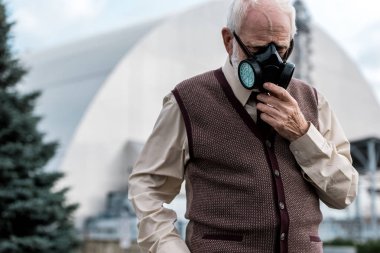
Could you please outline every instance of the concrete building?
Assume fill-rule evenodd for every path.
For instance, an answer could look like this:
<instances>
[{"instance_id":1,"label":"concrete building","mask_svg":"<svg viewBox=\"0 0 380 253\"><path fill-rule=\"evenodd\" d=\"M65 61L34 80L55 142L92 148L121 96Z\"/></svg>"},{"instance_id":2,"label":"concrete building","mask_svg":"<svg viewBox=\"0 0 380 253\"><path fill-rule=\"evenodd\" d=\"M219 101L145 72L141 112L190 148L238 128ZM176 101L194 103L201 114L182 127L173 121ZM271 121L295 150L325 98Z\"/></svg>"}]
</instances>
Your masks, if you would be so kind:
<instances>
[{"instance_id":1,"label":"concrete building","mask_svg":"<svg viewBox=\"0 0 380 253\"><path fill-rule=\"evenodd\" d=\"M70 186L71 190L68 195L70 201L81 203L76 216L77 223L80 228L88 217L93 217L105 212L107 194L111 192L126 192L128 175L143 144L149 135L161 108L163 98L180 81L199 73L221 67L226 59L226 55L220 32L226 21L226 16L229 0L220 0L207 3L175 15L114 31L41 52L26 55L23 59L30 71L24 81L23 89L27 91L38 89L44 91L37 104L37 112L44 117L40 128L47 133L47 138L58 140L61 144L57 157L49 164L48 169L64 171L66 175L60 186ZM292 59L298 64L296 75L309 79L313 85L325 95L334 109L349 139L357 144L353 150L355 162L364 174L371 168L372 173L376 172L379 154L378 139L380 135L380 109L373 92L356 65L326 33L308 21L306 27L300 28L308 20L299 18L300 38ZM376 203L368 201L366 189L362 189L360 206L353 206L350 210L337 213L326 211L327 217L344 217L358 218L358 211L369 209L376 213ZM185 199L181 194L172 206L179 212L179 221L184 222ZM376 220L372 220L371 227L375 229ZM372 197L376 200L373 189Z\"/></svg>"}]
</instances>

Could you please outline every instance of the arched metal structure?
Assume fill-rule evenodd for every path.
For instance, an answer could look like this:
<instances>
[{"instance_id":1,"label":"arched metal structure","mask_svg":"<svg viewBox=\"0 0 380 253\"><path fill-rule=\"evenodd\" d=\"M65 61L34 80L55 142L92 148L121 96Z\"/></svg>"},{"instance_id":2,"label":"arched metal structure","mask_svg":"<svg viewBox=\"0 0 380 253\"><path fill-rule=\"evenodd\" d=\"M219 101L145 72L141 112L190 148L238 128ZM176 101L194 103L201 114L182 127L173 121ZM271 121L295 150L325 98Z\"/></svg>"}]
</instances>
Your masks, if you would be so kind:
<instances>
[{"instance_id":1,"label":"arched metal structure","mask_svg":"<svg viewBox=\"0 0 380 253\"><path fill-rule=\"evenodd\" d=\"M58 139L62 144L56 162L50 166L66 172L66 176L61 185L70 186L69 199L74 202L79 202L81 206L77 213L77 220L82 221L87 217L97 214L103 209L107 192L126 190L128 174L127 168L131 167L141 146L150 133L161 107L162 99L179 81L201 72L220 67L227 58L221 38L220 30L224 26L229 0L209 1L197 7L163 19L107 33L46 51L25 56L24 59L31 70L24 83L25 89L41 89L43 93L37 107L39 113L45 117L41 126L50 139ZM363 160L365 153L362 142L369 138L377 140L380 136L379 106L371 89L356 65L328 35L311 23L308 32L311 39L306 39L311 53L303 53L299 58L300 63L306 61L312 71L306 75L327 98L338 117L348 137L353 143L353 156L356 164L366 164L362 169L375 168L373 161ZM374 157L378 160L377 151Z\"/></svg>"}]
</instances>

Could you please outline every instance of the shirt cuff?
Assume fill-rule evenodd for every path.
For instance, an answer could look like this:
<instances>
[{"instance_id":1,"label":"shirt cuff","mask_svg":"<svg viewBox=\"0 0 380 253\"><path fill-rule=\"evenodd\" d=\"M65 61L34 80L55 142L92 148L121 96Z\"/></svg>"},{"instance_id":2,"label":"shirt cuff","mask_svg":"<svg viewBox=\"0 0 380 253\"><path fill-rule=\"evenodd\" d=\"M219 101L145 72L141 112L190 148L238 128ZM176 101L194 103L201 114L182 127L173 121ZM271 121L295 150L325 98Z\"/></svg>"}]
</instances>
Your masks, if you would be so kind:
<instances>
[{"instance_id":1,"label":"shirt cuff","mask_svg":"<svg viewBox=\"0 0 380 253\"><path fill-rule=\"evenodd\" d=\"M190 253L190 252L186 244L182 239L178 238L174 239L173 239L165 241L161 241L159 244L157 252L158 253L176 252L177 253Z\"/></svg>"},{"instance_id":2,"label":"shirt cuff","mask_svg":"<svg viewBox=\"0 0 380 253\"><path fill-rule=\"evenodd\" d=\"M329 156L331 153L331 149L326 140L316 128L312 123L310 126L306 134L305 134L292 142L289 147L295 158L298 163L301 167L310 166L323 157Z\"/></svg>"}]
</instances>

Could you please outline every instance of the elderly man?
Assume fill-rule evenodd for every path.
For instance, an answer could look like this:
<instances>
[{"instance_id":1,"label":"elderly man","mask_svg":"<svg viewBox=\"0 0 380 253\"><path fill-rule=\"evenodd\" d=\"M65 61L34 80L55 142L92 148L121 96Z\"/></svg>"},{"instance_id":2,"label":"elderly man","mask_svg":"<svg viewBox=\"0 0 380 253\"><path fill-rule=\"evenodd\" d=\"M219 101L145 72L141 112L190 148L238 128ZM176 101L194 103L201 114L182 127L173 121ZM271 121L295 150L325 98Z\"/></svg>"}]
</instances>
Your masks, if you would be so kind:
<instances>
[{"instance_id":1,"label":"elderly man","mask_svg":"<svg viewBox=\"0 0 380 253\"><path fill-rule=\"evenodd\" d=\"M139 233L138 242L143 252L194 253L232 252L262 253L271 252L312 253L323 252L318 230L322 217L319 205L319 199L332 208L342 209L351 204L356 195L358 174L351 164L349 144L335 116L323 96L313 88L291 77L295 66L286 61L292 50L295 31L295 11L289 0L234 0L231 6L227 27L222 29L222 35L228 58L223 68L208 72L189 79L179 84L164 100L164 105L155 127L142 152L130 177L129 195L139 219ZM173 211L163 207L163 203L169 203L178 193L184 178L186 182L187 206L186 216L189 220L185 242L179 236L174 226L176 215Z\"/></svg>"}]
</instances>

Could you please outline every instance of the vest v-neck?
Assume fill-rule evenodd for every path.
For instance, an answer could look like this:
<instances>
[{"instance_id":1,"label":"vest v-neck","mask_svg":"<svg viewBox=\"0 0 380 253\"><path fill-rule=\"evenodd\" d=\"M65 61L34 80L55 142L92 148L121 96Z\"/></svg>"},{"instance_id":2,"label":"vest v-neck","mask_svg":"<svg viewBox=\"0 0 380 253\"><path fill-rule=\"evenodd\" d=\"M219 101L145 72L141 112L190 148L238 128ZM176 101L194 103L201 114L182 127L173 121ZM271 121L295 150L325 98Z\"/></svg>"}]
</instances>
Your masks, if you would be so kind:
<instances>
[{"instance_id":1,"label":"vest v-neck","mask_svg":"<svg viewBox=\"0 0 380 253\"><path fill-rule=\"evenodd\" d=\"M234 94L232 89L223 73L222 69L220 68L216 70L215 69L214 74L222 88L223 91L228 99L228 100L244 122L255 135L255 136L263 142L265 141L265 136L263 132L259 127L257 124L248 113L244 107L237 98Z\"/></svg>"}]
</instances>

